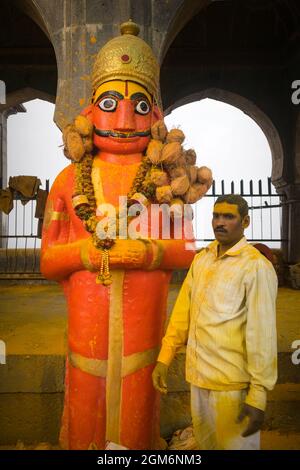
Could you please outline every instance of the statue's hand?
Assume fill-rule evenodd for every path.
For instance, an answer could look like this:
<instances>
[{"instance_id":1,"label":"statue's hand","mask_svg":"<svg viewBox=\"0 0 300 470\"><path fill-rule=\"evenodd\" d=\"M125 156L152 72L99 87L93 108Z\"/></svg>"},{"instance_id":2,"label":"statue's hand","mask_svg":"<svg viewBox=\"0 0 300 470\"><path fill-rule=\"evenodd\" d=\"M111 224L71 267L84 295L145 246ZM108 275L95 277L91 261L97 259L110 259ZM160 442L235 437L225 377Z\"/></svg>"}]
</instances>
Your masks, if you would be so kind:
<instances>
[{"instance_id":1,"label":"statue's hand","mask_svg":"<svg viewBox=\"0 0 300 470\"><path fill-rule=\"evenodd\" d=\"M147 249L145 245L142 241L129 239L123 240L117 239L112 247L109 251L109 258L110 266L119 267L124 267L134 269L139 269L144 267L146 263L147 255Z\"/></svg>"},{"instance_id":2,"label":"statue's hand","mask_svg":"<svg viewBox=\"0 0 300 470\"><path fill-rule=\"evenodd\" d=\"M142 241L129 239L124 240L116 239L114 245L109 250L109 262L110 266L116 268L139 269L144 268L147 264L147 259L148 255L147 251L147 247ZM102 254L102 250L98 249L94 246L91 237L82 241L81 257L84 267L90 271L99 271L101 266Z\"/></svg>"}]
</instances>

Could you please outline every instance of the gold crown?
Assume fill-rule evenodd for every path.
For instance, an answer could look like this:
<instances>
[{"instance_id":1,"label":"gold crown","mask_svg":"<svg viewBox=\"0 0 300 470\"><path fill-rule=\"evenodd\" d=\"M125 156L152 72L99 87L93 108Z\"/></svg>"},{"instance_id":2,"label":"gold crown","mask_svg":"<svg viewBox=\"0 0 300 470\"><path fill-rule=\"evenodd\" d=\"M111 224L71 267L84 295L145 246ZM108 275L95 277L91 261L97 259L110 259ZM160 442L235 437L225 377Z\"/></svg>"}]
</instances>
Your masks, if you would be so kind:
<instances>
[{"instance_id":1,"label":"gold crown","mask_svg":"<svg viewBox=\"0 0 300 470\"><path fill-rule=\"evenodd\" d=\"M142 85L153 95L157 98L159 97L159 65L153 53L151 48L147 43L137 36L140 29L138 25L131 20L120 25L121 36L116 37L106 43L99 51L95 61L92 76L92 86L94 91L103 83L112 80L131 80L137 82Z\"/></svg>"}]
</instances>

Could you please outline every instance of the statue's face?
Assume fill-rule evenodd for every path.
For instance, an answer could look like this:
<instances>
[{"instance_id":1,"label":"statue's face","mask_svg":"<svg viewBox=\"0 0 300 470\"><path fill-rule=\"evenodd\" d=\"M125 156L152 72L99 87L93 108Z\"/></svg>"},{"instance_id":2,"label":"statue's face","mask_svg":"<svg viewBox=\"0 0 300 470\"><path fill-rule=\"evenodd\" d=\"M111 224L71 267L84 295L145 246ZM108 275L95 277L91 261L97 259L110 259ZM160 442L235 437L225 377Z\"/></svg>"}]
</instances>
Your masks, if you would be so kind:
<instances>
[{"instance_id":1,"label":"statue's face","mask_svg":"<svg viewBox=\"0 0 300 470\"><path fill-rule=\"evenodd\" d=\"M92 119L94 126L94 143L96 147L103 151L120 154L131 154L143 152L147 146L150 139L151 127L159 117L153 108L153 100L151 96L144 87L134 82L128 81L114 80L101 84L94 95L92 110Z\"/></svg>"}]
</instances>

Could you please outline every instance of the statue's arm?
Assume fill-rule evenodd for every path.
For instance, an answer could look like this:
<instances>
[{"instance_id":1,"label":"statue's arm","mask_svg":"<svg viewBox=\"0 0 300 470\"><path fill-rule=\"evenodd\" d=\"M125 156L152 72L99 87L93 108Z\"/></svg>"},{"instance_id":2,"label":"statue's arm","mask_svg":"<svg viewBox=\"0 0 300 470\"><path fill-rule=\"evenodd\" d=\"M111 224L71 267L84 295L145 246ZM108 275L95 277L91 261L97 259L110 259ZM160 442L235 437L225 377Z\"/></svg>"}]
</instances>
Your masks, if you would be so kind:
<instances>
[{"instance_id":1,"label":"statue's arm","mask_svg":"<svg viewBox=\"0 0 300 470\"><path fill-rule=\"evenodd\" d=\"M49 279L59 281L66 279L74 272L82 270L87 270L93 272L99 271L101 266L102 250L95 248L91 235L87 232L78 241L69 242L70 226L70 214L68 213L65 194L65 188L72 184L70 176L71 171L67 169L60 174L56 179L52 187L48 197L44 221L43 229L41 253L41 271L44 276ZM152 259L152 251L140 240L116 240L115 244L109 252L110 258L110 266L113 268L126 269L139 269L148 266Z\"/></svg>"},{"instance_id":2,"label":"statue's arm","mask_svg":"<svg viewBox=\"0 0 300 470\"><path fill-rule=\"evenodd\" d=\"M109 253L110 261L110 265L116 268L155 270L158 269L164 269L168 270L189 268L195 255L195 242L191 220L181 219L180 223L182 226L180 232L175 232L172 225L170 231L170 236L163 236L163 231L162 229L158 238L146 238L137 239L117 240L115 244L111 249ZM89 251L89 258L95 264L96 259L95 255L91 256L93 249Z\"/></svg>"},{"instance_id":3,"label":"statue's arm","mask_svg":"<svg viewBox=\"0 0 300 470\"><path fill-rule=\"evenodd\" d=\"M194 245L191 241L179 240L162 240L158 242L161 246L162 253L161 262L159 268L162 269L185 269L189 268L192 262L195 255L195 249Z\"/></svg>"},{"instance_id":4,"label":"statue's arm","mask_svg":"<svg viewBox=\"0 0 300 470\"><path fill-rule=\"evenodd\" d=\"M110 251L110 265L118 268L154 270L159 269L173 270L174 269L185 269L189 268L195 255L195 241L193 232L192 221L181 219L182 229L177 235L171 227L170 236L162 236L162 230L158 238L143 238L135 240L128 239L126 240L117 240L115 244Z\"/></svg>"},{"instance_id":5,"label":"statue's arm","mask_svg":"<svg viewBox=\"0 0 300 470\"><path fill-rule=\"evenodd\" d=\"M172 237L168 240L162 239L157 241L158 246L160 246L161 253L160 254L161 259L160 268L163 269L185 269L189 268L194 258L196 252L195 249L195 240L193 230L192 221L190 220L182 219L181 237L176 239L173 231Z\"/></svg>"},{"instance_id":6,"label":"statue's arm","mask_svg":"<svg viewBox=\"0 0 300 470\"><path fill-rule=\"evenodd\" d=\"M101 264L102 252L94 247L90 234L74 242L69 242L70 224L70 218L65 201L65 189L70 183L68 179L68 172L63 172L56 179L52 187L48 198L44 222L41 255L41 271L46 278L59 281L65 279L74 272L82 270L99 271ZM183 227L181 239L174 239L174 234L168 239L150 240L146 241L136 240L117 240L114 246L109 250L110 266L114 268L125 269L144 269L148 270L163 269L184 269L190 266L195 254L193 241L192 222Z\"/></svg>"},{"instance_id":7,"label":"statue's arm","mask_svg":"<svg viewBox=\"0 0 300 470\"><path fill-rule=\"evenodd\" d=\"M195 249L195 242L193 230L192 221L187 219L181 218L181 229L178 231L174 230L174 224L171 228L171 234L170 239L160 238L162 239L151 242L157 245L154 249L153 263L155 263L155 257L160 269L186 269L190 267L196 252Z\"/></svg>"},{"instance_id":8,"label":"statue's arm","mask_svg":"<svg viewBox=\"0 0 300 470\"><path fill-rule=\"evenodd\" d=\"M65 279L73 272L85 269L81 257L81 250L86 240L82 239L74 242L69 243L70 223L70 217L65 202L64 192L67 182L65 173L61 173L54 182L48 197L45 214L43 228L41 255L41 272L46 278L59 281Z\"/></svg>"}]
</instances>

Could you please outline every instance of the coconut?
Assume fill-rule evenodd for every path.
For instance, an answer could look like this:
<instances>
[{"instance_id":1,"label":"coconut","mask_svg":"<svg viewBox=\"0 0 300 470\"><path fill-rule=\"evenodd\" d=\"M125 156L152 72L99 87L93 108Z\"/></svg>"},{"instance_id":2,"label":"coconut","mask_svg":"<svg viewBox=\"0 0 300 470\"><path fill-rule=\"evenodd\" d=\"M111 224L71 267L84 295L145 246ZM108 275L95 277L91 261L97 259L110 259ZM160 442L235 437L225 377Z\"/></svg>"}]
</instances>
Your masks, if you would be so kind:
<instances>
[{"instance_id":1,"label":"coconut","mask_svg":"<svg viewBox=\"0 0 300 470\"><path fill-rule=\"evenodd\" d=\"M67 149L66 148L65 146L63 150L64 155L67 159L71 160L71 158L69 154Z\"/></svg>"},{"instance_id":2,"label":"coconut","mask_svg":"<svg viewBox=\"0 0 300 470\"><path fill-rule=\"evenodd\" d=\"M83 136L91 136L93 132L93 125L86 117L82 115L78 115L75 119L74 121L74 125L77 131Z\"/></svg>"},{"instance_id":3,"label":"coconut","mask_svg":"<svg viewBox=\"0 0 300 470\"><path fill-rule=\"evenodd\" d=\"M187 168L187 164L184 153L183 151L182 153L179 158L178 158L176 162L176 166L181 167L186 169Z\"/></svg>"},{"instance_id":4,"label":"coconut","mask_svg":"<svg viewBox=\"0 0 300 470\"><path fill-rule=\"evenodd\" d=\"M83 144L86 152L88 153L92 152L93 148L93 141L91 137L84 137L83 140Z\"/></svg>"},{"instance_id":5,"label":"coconut","mask_svg":"<svg viewBox=\"0 0 300 470\"><path fill-rule=\"evenodd\" d=\"M205 184L205 185L207 189L207 192L209 190L213 183L213 178L206 183Z\"/></svg>"},{"instance_id":6,"label":"coconut","mask_svg":"<svg viewBox=\"0 0 300 470\"><path fill-rule=\"evenodd\" d=\"M204 166L198 168L197 177L199 183L208 183L213 180L212 176L212 172L208 167Z\"/></svg>"},{"instance_id":7,"label":"coconut","mask_svg":"<svg viewBox=\"0 0 300 470\"><path fill-rule=\"evenodd\" d=\"M179 129L173 129L167 134L166 141L167 143L178 142L181 144L184 141L185 137L184 133Z\"/></svg>"},{"instance_id":8,"label":"coconut","mask_svg":"<svg viewBox=\"0 0 300 470\"><path fill-rule=\"evenodd\" d=\"M186 193L188 191L190 184L189 180L187 175L185 175L174 179L173 181L172 179L171 185L172 193L175 195L182 195Z\"/></svg>"},{"instance_id":9,"label":"coconut","mask_svg":"<svg viewBox=\"0 0 300 470\"><path fill-rule=\"evenodd\" d=\"M161 170L156 169L152 169L150 175L150 181L157 186L165 186L169 184L169 179L167 173Z\"/></svg>"},{"instance_id":10,"label":"coconut","mask_svg":"<svg viewBox=\"0 0 300 470\"><path fill-rule=\"evenodd\" d=\"M207 192L207 188L206 185L200 183L196 183L191 186L190 186L189 190L185 193L184 198L185 202L189 204L192 204L196 202L203 197L206 192Z\"/></svg>"},{"instance_id":11,"label":"coconut","mask_svg":"<svg viewBox=\"0 0 300 470\"><path fill-rule=\"evenodd\" d=\"M168 169L169 174L172 180L178 177L183 176L187 174L186 170L187 169L183 167L179 167L175 166Z\"/></svg>"},{"instance_id":12,"label":"coconut","mask_svg":"<svg viewBox=\"0 0 300 470\"><path fill-rule=\"evenodd\" d=\"M162 152L162 162L167 165L171 165L173 164L178 160L182 153L182 148L180 143L178 142L173 142L165 145L164 145Z\"/></svg>"},{"instance_id":13,"label":"coconut","mask_svg":"<svg viewBox=\"0 0 300 470\"><path fill-rule=\"evenodd\" d=\"M155 165L162 161L162 155L163 143L157 140L150 140L149 144L148 145L146 154L150 161Z\"/></svg>"},{"instance_id":14,"label":"coconut","mask_svg":"<svg viewBox=\"0 0 300 470\"><path fill-rule=\"evenodd\" d=\"M78 162L81 160L85 153L85 150L82 138L78 132L76 131L71 130L67 133L66 138L66 150L69 156L73 161Z\"/></svg>"},{"instance_id":15,"label":"coconut","mask_svg":"<svg viewBox=\"0 0 300 470\"><path fill-rule=\"evenodd\" d=\"M190 165L195 165L196 161L196 154L194 150L193 149L189 149L184 152L184 156L187 164Z\"/></svg>"},{"instance_id":16,"label":"coconut","mask_svg":"<svg viewBox=\"0 0 300 470\"><path fill-rule=\"evenodd\" d=\"M163 120L158 120L151 128L151 132L153 139L163 142L164 142L168 132L167 128Z\"/></svg>"},{"instance_id":17,"label":"coconut","mask_svg":"<svg viewBox=\"0 0 300 470\"><path fill-rule=\"evenodd\" d=\"M62 134L63 143L66 147L67 143L67 136L70 131L76 131L75 127L71 124L68 124L68 125L64 127Z\"/></svg>"},{"instance_id":18,"label":"coconut","mask_svg":"<svg viewBox=\"0 0 300 470\"><path fill-rule=\"evenodd\" d=\"M197 174L198 168L195 166L189 166L187 169L188 174L190 181L191 184L196 183L197 179Z\"/></svg>"},{"instance_id":19,"label":"coconut","mask_svg":"<svg viewBox=\"0 0 300 470\"><path fill-rule=\"evenodd\" d=\"M173 198L171 187L168 185L164 186L161 186L156 188L156 198L159 203L167 203L169 204Z\"/></svg>"}]
</instances>

